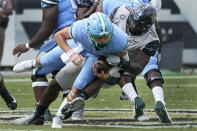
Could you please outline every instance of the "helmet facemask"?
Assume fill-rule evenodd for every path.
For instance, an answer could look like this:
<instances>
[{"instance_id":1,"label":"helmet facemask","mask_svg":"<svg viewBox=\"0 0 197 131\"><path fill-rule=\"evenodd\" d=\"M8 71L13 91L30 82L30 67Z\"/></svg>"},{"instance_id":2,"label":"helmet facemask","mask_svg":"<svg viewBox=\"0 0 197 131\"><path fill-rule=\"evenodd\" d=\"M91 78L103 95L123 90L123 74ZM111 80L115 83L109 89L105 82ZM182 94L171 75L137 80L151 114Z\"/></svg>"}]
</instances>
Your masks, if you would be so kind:
<instances>
[{"instance_id":1,"label":"helmet facemask","mask_svg":"<svg viewBox=\"0 0 197 131\"><path fill-rule=\"evenodd\" d=\"M130 34L137 36L137 35L141 35L147 32L155 22L156 18L156 10L151 5L147 4L143 4L136 7L134 7L131 11L130 9L130 14L127 20L127 24L129 31Z\"/></svg>"}]
</instances>

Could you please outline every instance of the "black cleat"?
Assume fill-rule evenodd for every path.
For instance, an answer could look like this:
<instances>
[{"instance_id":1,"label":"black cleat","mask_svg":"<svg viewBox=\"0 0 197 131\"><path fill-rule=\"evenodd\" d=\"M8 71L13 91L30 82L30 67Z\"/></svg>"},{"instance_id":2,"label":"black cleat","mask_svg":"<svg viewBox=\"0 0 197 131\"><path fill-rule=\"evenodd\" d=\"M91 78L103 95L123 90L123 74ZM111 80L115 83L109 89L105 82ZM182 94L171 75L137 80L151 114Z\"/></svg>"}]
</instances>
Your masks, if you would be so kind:
<instances>
[{"instance_id":1,"label":"black cleat","mask_svg":"<svg viewBox=\"0 0 197 131\"><path fill-rule=\"evenodd\" d=\"M3 77L0 73L0 94L2 98L3 98L7 105L11 110L15 110L17 107L17 103L15 99L9 92L4 85L4 82Z\"/></svg>"},{"instance_id":2,"label":"black cleat","mask_svg":"<svg viewBox=\"0 0 197 131\"><path fill-rule=\"evenodd\" d=\"M44 124L44 116L43 115L39 115L39 114L34 113L32 114L31 114L25 117L17 119L13 121L13 124L18 125L30 125L28 124L42 125Z\"/></svg>"},{"instance_id":3,"label":"black cleat","mask_svg":"<svg viewBox=\"0 0 197 131\"><path fill-rule=\"evenodd\" d=\"M85 100L81 97L77 97L75 98L70 102L66 103L66 105L62 108L61 112L62 110L62 114L64 114L66 116L65 119L69 118L70 116L71 118L72 113L77 110L83 107L84 107L85 102L84 104Z\"/></svg>"}]
</instances>

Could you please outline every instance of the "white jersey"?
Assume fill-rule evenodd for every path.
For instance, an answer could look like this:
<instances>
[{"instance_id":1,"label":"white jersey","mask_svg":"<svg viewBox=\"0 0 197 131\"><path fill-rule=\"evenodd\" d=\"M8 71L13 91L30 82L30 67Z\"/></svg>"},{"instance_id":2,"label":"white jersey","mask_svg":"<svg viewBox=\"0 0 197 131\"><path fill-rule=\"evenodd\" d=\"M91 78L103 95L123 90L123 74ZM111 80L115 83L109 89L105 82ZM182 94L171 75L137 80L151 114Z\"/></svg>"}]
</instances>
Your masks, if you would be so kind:
<instances>
[{"instance_id":1,"label":"white jersey","mask_svg":"<svg viewBox=\"0 0 197 131\"><path fill-rule=\"evenodd\" d=\"M134 36L129 34L128 28L126 27L127 25L127 19L130 13L128 9L127 10L126 6L121 6L117 11L113 17L112 22L115 24L122 30L128 34L128 48L126 49L130 50L134 50L138 49L141 50L149 43L153 41L159 40L159 39L154 26L152 26L151 30L150 28L148 32L143 34L143 35Z\"/></svg>"}]
</instances>

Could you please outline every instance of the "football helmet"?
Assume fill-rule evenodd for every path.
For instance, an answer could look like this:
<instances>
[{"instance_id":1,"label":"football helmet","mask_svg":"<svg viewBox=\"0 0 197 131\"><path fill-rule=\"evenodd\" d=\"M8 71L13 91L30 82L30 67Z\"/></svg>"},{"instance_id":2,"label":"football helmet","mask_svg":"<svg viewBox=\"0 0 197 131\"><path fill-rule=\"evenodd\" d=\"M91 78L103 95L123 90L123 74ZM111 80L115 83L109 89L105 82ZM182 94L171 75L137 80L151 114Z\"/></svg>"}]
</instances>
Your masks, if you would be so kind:
<instances>
[{"instance_id":1,"label":"football helmet","mask_svg":"<svg viewBox=\"0 0 197 131\"><path fill-rule=\"evenodd\" d=\"M147 3L142 3L144 4L140 4L140 5L135 7L131 9L130 7L126 7L128 8L130 12L129 16L127 20L128 33L130 33L132 35L141 35L145 33L149 30L156 20L156 12L155 8L151 5Z\"/></svg>"},{"instance_id":2,"label":"football helmet","mask_svg":"<svg viewBox=\"0 0 197 131\"><path fill-rule=\"evenodd\" d=\"M99 50L103 48L110 43L111 37L112 39L113 29L114 31L113 26L110 20L107 15L104 14L99 12L95 12L97 13L92 14L89 18L87 25L87 29L88 35L89 38L91 43L94 45L97 50Z\"/></svg>"}]
</instances>

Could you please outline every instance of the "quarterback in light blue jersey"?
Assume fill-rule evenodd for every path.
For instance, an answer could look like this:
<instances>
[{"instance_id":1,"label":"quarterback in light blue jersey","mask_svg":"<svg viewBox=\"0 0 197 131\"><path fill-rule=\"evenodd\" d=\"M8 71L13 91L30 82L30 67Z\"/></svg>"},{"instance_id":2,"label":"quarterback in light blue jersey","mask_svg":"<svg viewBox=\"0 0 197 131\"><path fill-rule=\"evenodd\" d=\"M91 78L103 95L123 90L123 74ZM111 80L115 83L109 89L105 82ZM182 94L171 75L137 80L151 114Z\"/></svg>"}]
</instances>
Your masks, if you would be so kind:
<instances>
[{"instance_id":1,"label":"quarterback in light blue jersey","mask_svg":"<svg viewBox=\"0 0 197 131\"><path fill-rule=\"evenodd\" d=\"M82 106L82 105L75 107L70 110L64 110L69 104L73 104L72 99L76 97L77 93L79 93L81 89L85 88L90 81L95 78L93 71L93 64L97 57L101 55L107 55L112 54L117 55L121 57L125 56L127 53L126 46L127 48L127 34L115 26L111 22L107 16L101 13L93 13L89 18L78 21L71 26L73 27L68 27L64 28L55 34L55 39L58 44L67 54L71 62L68 63L65 67L60 70L56 76L51 82L48 87L45 91L32 117L26 117L24 124L33 124L42 125L44 122L43 118L44 112L48 107L55 99L58 95L60 90L70 88L72 85L72 89L71 91L64 100L57 114L61 114L61 118L65 119L69 118L73 111ZM79 53L75 52L75 50L71 48L68 44L66 40L70 39L72 38L80 42L82 46L83 50Z\"/></svg>"}]
</instances>

